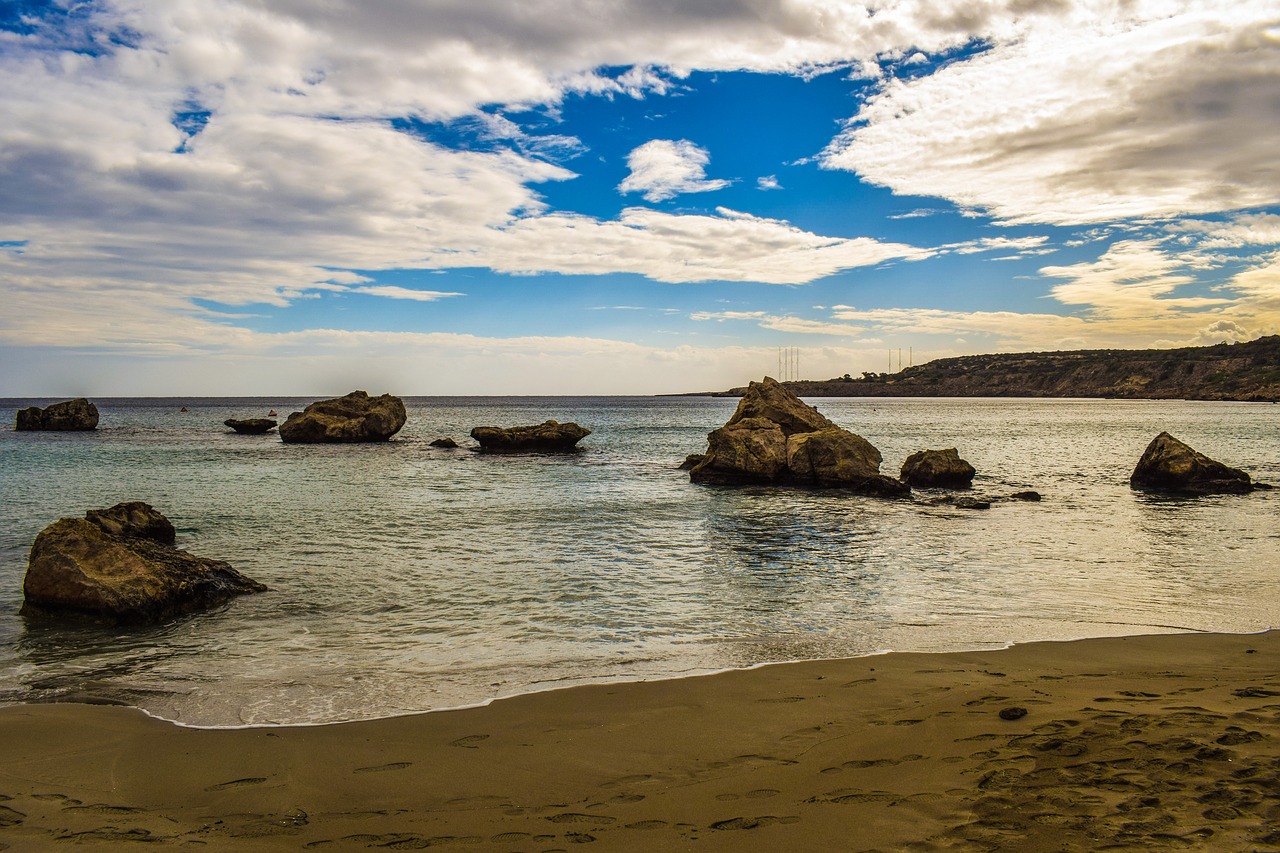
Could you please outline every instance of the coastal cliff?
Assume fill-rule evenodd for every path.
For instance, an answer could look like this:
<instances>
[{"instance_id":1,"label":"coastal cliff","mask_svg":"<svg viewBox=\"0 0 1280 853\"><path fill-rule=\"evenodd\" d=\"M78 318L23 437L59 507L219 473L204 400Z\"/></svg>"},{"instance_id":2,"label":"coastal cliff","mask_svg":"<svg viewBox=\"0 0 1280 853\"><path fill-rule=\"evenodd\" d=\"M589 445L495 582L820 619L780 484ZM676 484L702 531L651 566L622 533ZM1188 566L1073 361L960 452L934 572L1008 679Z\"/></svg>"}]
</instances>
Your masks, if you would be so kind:
<instances>
[{"instance_id":1,"label":"coastal cliff","mask_svg":"<svg viewBox=\"0 0 1280 853\"><path fill-rule=\"evenodd\" d=\"M824 381L795 381L783 383L799 397L1058 397L1223 400L1274 402L1280 399L1280 334L1243 343L1161 350L1095 350L977 355L940 359L893 373L864 373L862 378L843 377ZM742 396L746 387L707 393L711 396Z\"/></svg>"}]
</instances>

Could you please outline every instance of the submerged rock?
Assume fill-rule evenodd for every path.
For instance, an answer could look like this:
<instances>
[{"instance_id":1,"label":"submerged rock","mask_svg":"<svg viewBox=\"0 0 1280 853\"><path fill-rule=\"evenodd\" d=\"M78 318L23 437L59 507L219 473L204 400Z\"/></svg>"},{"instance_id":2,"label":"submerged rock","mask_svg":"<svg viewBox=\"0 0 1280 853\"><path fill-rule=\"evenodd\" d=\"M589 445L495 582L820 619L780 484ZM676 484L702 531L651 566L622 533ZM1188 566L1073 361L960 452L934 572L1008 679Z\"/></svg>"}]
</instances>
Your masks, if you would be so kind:
<instances>
[{"instance_id":1,"label":"submerged rock","mask_svg":"<svg viewBox=\"0 0 1280 853\"><path fill-rule=\"evenodd\" d=\"M900 479L917 488L941 487L946 488L970 488L976 471L971 464L960 458L956 447L940 450L924 450L913 453L907 457L901 469Z\"/></svg>"},{"instance_id":2,"label":"submerged rock","mask_svg":"<svg viewBox=\"0 0 1280 853\"><path fill-rule=\"evenodd\" d=\"M1251 492L1255 487L1249 474L1212 459L1197 451L1163 431L1149 444L1131 475L1130 484L1133 489L1173 494L1200 495L1224 493L1241 494Z\"/></svg>"},{"instance_id":3,"label":"submerged rock","mask_svg":"<svg viewBox=\"0 0 1280 853\"><path fill-rule=\"evenodd\" d=\"M471 429L470 436L478 442L482 451L491 452L566 452L576 450L576 443L593 432L572 422L560 423L554 420L549 420L537 425L510 427L481 426Z\"/></svg>"},{"instance_id":4,"label":"submerged rock","mask_svg":"<svg viewBox=\"0 0 1280 853\"><path fill-rule=\"evenodd\" d=\"M862 493L896 497L910 492L908 485L879 473L881 453L863 438L834 424L775 380L766 376L762 382L752 382L728 423L708 434L708 450L689 472L692 482L727 485L759 483L768 484L792 484L853 489Z\"/></svg>"},{"instance_id":5,"label":"submerged rock","mask_svg":"<svg viewBox=\"0 0 1280 853\"><path fill-rule=\"evenodd\" d=\"M265 434L276 428L278 422L272 418L262 418L236 419L232 418L224 421L224 425L233 429L236 433L254 435Z\"/></svg>"},{"instance_id":6,"label":"submerged rock","mask_svg":"<svg viewBox=\"0 0 1280 853\"><path fill-rule=\"evenodd\" d=\"M24 582L24 602L21 613L28 616L69 616L113 623L146 623L222 604L236 595L266 590L265 586L242 575L225 562L195 556L172 546L174 531L171 522L144 502L133 502L88 512L85 518L63 518L46 527L34 541Z\"/></svg>"},{"instance_id":7,"label":"submerged rock","mask_svg":"<svg viewBox=\"0 0 1280 853\"><path fill-rule=\"evenodd\" d=\"M433 447L451 449L455 449L459 447L458 443L451 437L442 437L434 440L429 443L429 446Z\"/></svg>"},{"instance_id":8,"label":"submerged rock","mask_svg":"<svg viewBox=\"0 0 1280 853\"><path fill-rule=\"evenodd\" d=\"M365 391L354 391L342 397L314 402L302 412L291 413L279 429L282 441L289 443L352 443L385 441L401 429L408 418L402 399L389 394L371 398Z\"/></svg>"},{"instance_id":9,"label":"submerged rock","mask_svg":"<svg viewBox=\"0 0 1280 853\"><path fill-rule=\"evenodd\" d=\"M95 405L84 398L77 398L72 400L55 403L43 409L36 407L29 407L16 412L15 431L88 431L96 429L99 419L99 414Z\"/></svg>"}]
</instances>

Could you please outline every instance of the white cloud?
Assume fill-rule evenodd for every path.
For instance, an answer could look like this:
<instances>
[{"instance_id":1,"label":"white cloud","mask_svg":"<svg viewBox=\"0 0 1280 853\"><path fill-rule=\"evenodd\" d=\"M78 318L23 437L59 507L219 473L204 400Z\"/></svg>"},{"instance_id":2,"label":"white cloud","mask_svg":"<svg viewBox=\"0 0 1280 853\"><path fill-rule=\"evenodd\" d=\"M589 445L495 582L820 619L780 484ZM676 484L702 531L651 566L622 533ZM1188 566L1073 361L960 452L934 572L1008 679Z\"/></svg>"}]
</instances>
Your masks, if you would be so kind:
<instances>
[{"instance_id":1,"label":"white cloud","mask_svg":"<svg viewBox=\"0 0 1280 853\"><path fill-rule=\"evenodd\" d=\"M631 173L619 184L619 191L625 193L639 192L650 202L665 200L680 194L713 191L729 185L727 180L705 178L705 168L710 159L708 151L687 140L670 140L656 139L637 147L628 155L627 163Z\"/></svg>"},{"instance_id":2,"label":"white cloud","mask_svg":"<svg viewBox=\"0 0 1280 853\"><path fill-rule=\"evenodd\" d=\"M411 289L392 285L375 285L350 288L350 292L365 294L403 300L432 302L447 298L466 295L462 293Z\"/></svg>"},{"instance_id":3,"label":"white cloud","mask_svg":"<svg viewBox=\"0 0 1280 853\"><path fill-rule=\"evenodd\" d=\"M945 197L963 207L985 210L1008 221L1071 224L1235 210L1280 203L1280 164L1271 142L1280 135L1280 104L1273 95L1280 82L1280 46L1272 0L1238 0L1229 4L1207 4L1184 0L1081 0L1063 8L1057 20L1031 16L991 30L991 49L922 78L892 80L862 108L853 125L832 144L824 156L827 167L851 170L898 193Z\"/></svg>"},{"instance_id":4,"label":"white cloud","mask_svg":"<svg viewBox=\"0 0 1280 853\"><path fill-rule=\"evenodd\" d=\"M775 174L768 176L762 176L757 178L757 188L763 190L772 190L783 189Z\"/></svg>"}]
</instances>

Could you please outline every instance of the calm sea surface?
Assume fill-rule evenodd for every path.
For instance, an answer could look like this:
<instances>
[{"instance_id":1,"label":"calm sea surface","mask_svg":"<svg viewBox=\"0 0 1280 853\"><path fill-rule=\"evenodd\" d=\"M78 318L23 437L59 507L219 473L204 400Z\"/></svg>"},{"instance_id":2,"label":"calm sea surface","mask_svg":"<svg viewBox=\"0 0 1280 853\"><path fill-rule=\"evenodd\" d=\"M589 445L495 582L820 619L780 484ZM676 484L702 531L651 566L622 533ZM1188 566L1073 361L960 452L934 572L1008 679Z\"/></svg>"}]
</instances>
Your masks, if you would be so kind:
<instances>
[{"instance_id":1,"label":"calm sea surface","mask_svg":"<svg viewBox=\"0 0 1280 853\"><path fill-rule=\"evenodd\" d=\"M408 398L409 425L390 443L359 446L294 446L225 431L222 420L296 410L311 399L97 399L102 421L95 434L11 432L15 409L39 401L0 400L0 703L66 698L126 702L171 719L201 725L312 723L383 716L477 702L499 696L591 681L666 677L781 660L858 655L883 650L967 650L1030 640L1177 631L1253 632L1280 624L1280 491L1175 501L1130 492L1126 478L1147 443L1162 429L1261 480L1280 483L1280 406L1261 404L1052 400L816 400L823 413L879 446L891 475L913 450L954 446L979 470L974 492L998 495L1034 488L1043 503L998 503L985 512L930 505L928 492L897 502L818 490L696 487L675 466L733 412L732 398ZM56 519L127 500L147 500L176 523L180 548L228 562L272 588L210 612L147 628L49 627L18 617L28 547L39 530ZM574 456L500 456L430 448L428 441L448 434L467 446L471 426L536 423L548 418L575 421L594 430Z\"/></svg>"}]
</instances>

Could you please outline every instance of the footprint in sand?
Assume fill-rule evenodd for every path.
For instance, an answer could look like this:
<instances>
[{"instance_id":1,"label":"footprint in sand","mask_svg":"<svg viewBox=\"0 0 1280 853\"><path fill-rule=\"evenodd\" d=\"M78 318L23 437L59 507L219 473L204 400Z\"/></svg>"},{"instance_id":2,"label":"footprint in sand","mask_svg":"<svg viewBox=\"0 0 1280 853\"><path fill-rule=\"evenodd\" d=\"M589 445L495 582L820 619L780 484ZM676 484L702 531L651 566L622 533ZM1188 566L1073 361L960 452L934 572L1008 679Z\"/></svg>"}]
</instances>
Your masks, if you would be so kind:
<instances>
[{"instance_id":1,"label":"footprint in sand","mask_svg":"<svg viewBox=\"0 0 1280 853\"><path fill-rule=\"evenodd\" d=\"M465 748L478 748L478 744L491 737L486 734L478 734L463 737L449 743L450 746Z\"/></svg>"},{"instance_id":2,"label":"footprint in sand","mask_svg":"<svg viewBox=\"0 0 1280 853\"><path fill-rule=\"evenodd\" d=\"M624 825L624 829L641 830L648 830L659 829L667 826L667 822L660 820L644 820Z\"/></svg>"},{"instance_id":3,"label":"footprint in sand","mask_svg":"<svg viewBox=\"0 0 1280 853\"><path fill-rule=\"evenodd\" d=\"M578 813L560 813L560 814L549 816L545 819L557 823L588 823L600 825L608 825L616 822L615 818L603 815L593 815Z\"/></svg>"},{"instance_id":4,"label":"footprint in sand","mask_svg":"<svg viewBox=\"0 0 1280 853\"><path fill-rule=\"evenodd\" d=\"M212 792L226 790L241 787L260 784L267 781L268 777L247 777L217 784L208 787L204 790Z\"/></svg>"},{"instance_id":5,"label":"footprint in sand","mask_svg":"<svg viewBox=\"0 0 1280 853\"><path fill-rule=\"evenodd\" d=\"M404 769L411 766L413 762L396 762L387 764L360 768L356 768L352 773L371 773L393 771Z\"/></svg>"}]
</instances>

